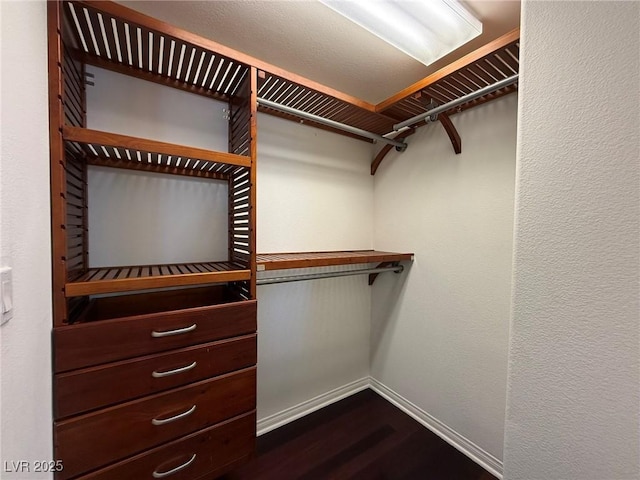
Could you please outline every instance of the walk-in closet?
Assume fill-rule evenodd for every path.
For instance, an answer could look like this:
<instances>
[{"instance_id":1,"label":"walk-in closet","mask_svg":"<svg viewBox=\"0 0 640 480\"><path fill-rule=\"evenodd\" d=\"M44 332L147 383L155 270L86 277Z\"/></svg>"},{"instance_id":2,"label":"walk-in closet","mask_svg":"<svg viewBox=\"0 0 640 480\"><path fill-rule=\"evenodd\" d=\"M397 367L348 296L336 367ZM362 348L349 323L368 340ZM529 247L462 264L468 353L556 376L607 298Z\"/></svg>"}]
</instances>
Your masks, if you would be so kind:
<instances>
[{"instance_id":1,"label":"walk-in closet","mask_svg":"<svg viewBox=\"0 0 640 480\"><path fill-rule=\"evenodd\" d=\"M2 373L2 478L91 479L262 480L403 478L625 480L638 479L637 310L638 101L640 6L637 2L444 1L474 34L427 62L396 49L341 15L357 2L210 1L206 2L53 0L1 3L2 127L0 274ZM399 4L407 31L430 2L379 1L375 6Z\"/></svg>"}]
</instances>

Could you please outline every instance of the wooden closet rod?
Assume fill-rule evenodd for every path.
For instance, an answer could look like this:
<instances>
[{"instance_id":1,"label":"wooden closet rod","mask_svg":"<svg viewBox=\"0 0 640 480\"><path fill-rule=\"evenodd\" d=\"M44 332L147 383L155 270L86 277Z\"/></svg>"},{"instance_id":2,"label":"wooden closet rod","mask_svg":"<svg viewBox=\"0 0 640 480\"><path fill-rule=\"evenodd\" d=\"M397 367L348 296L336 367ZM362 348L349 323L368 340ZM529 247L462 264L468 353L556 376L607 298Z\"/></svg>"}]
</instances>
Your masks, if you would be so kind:
<instances>
[{"instance_id":1,"label":"wooden closet rod","mask_svg":"<svg viewBox=\"0 0 640 480\"><path fill-rule=\"evenodd\" d=\"M446 103L410 118L393 126L393 131L385 135L389 135L400 130L405 129L418 122L425 120L429 117L437 115L450 109L476 99L517 82L518 81L519 73L511 76L473 92Z\"/></svg>"},{"instance_id":2,"label":"wooden closet rod","mask_svg":"<svg viewBox=\"0 0 640 480\"><path fill-rule=\"evenodd\" d=\"M326 272L312 274L294 275L257 279L256 284L260 285L280 283L328 278L356 275L369 274L375 274L392 271L396 273L401 273L405 268L401 265L395 265L397 266L381 267L348 271Z\"/></svg>"},{"instance_id":3,"label":"wooden closet rod","mask_svg":"<svg viewBox=\"0 0 640 480\"><path fill-rule=\"evenodd\" d=\"M403 150L407 147L406 143L384 137L371 132L354 127L319 116L312 114L264 99L258 98L257 100L260 105L276 110L303 118L308 120L322 124L360 136L392 145L399 149Z\"/></svg>"}]
</instances>

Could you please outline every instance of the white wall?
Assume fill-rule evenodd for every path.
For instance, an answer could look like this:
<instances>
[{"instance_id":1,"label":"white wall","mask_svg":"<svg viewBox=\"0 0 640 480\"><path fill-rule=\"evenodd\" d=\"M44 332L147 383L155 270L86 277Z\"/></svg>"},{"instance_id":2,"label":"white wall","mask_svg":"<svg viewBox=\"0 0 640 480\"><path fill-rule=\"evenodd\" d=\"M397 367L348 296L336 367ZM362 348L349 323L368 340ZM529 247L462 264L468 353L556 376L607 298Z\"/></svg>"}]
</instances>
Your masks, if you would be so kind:
<instances>
[{"instance_id":1,"label":"white wall","mask_svg":"<svg viewBox=\"0 0 640 480\"><path fill-rule=\"evenodd\" d=\"M511 327L505 454L505 479L628 480L640 478L640 415L639 260L640 176L639 172L640 10L639 2L524 2L519 117L520 122L515 237L513 312Z\"/></svg>"},{"instance_id":2,"label":"white wall","mask_svg":"<svg viewBox=\"0 0 640 480\"><path fill-rule=\"evenodd\" d=\"M373 180L369 174L371 155L371 144L266 115L259 115L258 140L258 251L265 253L299 251L351 250L372 248L373 216Z\"/></svg>"},{"instance_id":3,"label":"white wall","mask_svg":"<svg viewBox=\"0 0 640 480\"><path fill-rule=\"evenodd\" d=\"M5 461L29 461L33 470L35 460L52 460L51 355L50 337L51 323L51 280L49 201L49 163L47 75L46 2L4 2L0 3L1 93L0 218L0 265L13 267L14 318L0 328L0 402L1 429L0 456L3 471ZM2 479L49 478L48 474L0 472Z\"/></svg>"},{"instance_id":4,"label":"white wall","mask_svg":"<svg viewBox=\"0 0 640 480\"><path fill-rule=\"evenodd\" d=\"M257 240L259 252L309 251L372 248L373 180L369 174L371 144L260 114L258 142L258 177ZM258 418L262 419L367 376L369 368L370 291L364 276L260 287L258 291L259 364L258 375ZM216 182L95 167L89 170L89 228L90 261L92 265L107 265L206 260L226 258L227 236L226 185ZM227 126L222 114L225 104L194 95L98 69L93 69L96 87L88 87L88 124L90 128L225 151L227 147Z\"/></svg>"},{"instance_id":5,"label":"white wall","mask_svg":"<svg viewBox=\"0 0 640 480\"><path fill-rule=\"evenodd\" d=\"M227 182L190 177L127 171L104 167L91 167L89 171L88 180L90 266L137 265L215 261L226 261L228 254L227 247L228 241Z\"/></svg>"},{"instance_id":6,"label":"white wall","mask_svg":"<svg viewBox=\"0 0 640 480\"><path fill-rule=\"evenodd\" d=\"M375 245L377 249L415 252L415 260L408 273L397 276L387 274L379 277L373 288L371 351L371 376L423 411L425 416L442 423L450 434L487 457L487 462L498 470L502 455L510 300L516 133L517 95L509 96L451 117L462 139L462 154L456 155L440 123L421 128L408 139L409 147L403 154L391 151L375 175Z\"/></svg>"},{"instance_id":7,"label":"white wall","mask_svg":"<svg viewBox=\"0 0 640 480\"><path fill-rule=\"evenodd\" d=\"M258 252L317 251L372 248L373 181L369 173L371 150L370 144L265 115L259 115L258 158ZM369 336L371 291L366 276L346 277L258 287L258 321L259 325L258 356L258 418L262 419L367 376L369 372ZM277 274L308 273L315 270L297 271L273 272Z\"/></svg>"}]
</instances>

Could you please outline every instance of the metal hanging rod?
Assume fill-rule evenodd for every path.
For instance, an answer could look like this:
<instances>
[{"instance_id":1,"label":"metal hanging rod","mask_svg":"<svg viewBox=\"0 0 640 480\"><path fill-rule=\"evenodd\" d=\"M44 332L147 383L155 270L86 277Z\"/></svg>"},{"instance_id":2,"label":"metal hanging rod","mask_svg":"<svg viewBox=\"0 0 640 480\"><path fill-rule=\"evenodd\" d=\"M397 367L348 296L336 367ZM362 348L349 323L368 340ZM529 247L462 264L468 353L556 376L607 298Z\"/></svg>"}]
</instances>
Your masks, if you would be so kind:
<instances>
[{"instance_id":1,"label":"metal hanging rod","mask_svg":"<svg viewBox=\"0 0 640 480\"><path fill-rule=\"evenodd\" d=\"M400 273L405 269L401 264L396 266L384 267L348 271L330 272L325 272L312 274L294 275L257 279L257 285L261 285L300 281L346 276L368 274L374 274L392 271L396 273Z\"/></svg>"},{"instance_id":2,"label":"metal hanging rod","mask_svg":"<svg viewBox=\"0 0 640 480\"><path fill-rule=\"evenodd\" d=\"M371 132L354 127L299 110L261 98L256 99L260 105L276 110L287 113L315 122L377 141L389 144L401 149L405 149L407 145L406 143L381 136Z\"/></svg>"},{"instance_id":3,"label":"metal hanging rod","mask_svg":"<svg viewBox=\"0 0 640 480\"><path fill-rule=\"evenodd\" d=\"M395 132L410 126L427 118L433 116L470 101L493 92L499 89L510 85L518 81L519 73L502 80L456 99L408 119L393 126L394 133Z\"/></svg>"}]
</instances>

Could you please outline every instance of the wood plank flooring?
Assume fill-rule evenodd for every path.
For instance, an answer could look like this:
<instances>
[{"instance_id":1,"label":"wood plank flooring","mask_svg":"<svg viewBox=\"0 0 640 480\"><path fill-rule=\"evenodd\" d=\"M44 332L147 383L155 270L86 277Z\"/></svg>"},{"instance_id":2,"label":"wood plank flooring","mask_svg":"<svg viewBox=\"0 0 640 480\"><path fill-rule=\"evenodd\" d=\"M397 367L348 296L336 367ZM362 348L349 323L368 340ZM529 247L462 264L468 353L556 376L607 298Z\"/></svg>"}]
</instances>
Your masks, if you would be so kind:
<instances>
[{"instance_id":1,"label":"wood plank flooring","mask_svg":"<svg viewBox=\"0 0 640 480\"><path fill-rule=\"evenodd\" d=\"M221 480L410 480L496 480L495 477L393 405L371 390L367 389L262 436L257 440L257 455L250 463L225 476Z\"/></svg>"}]
</instances>

